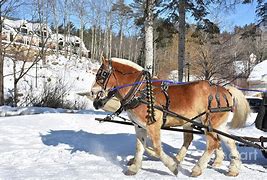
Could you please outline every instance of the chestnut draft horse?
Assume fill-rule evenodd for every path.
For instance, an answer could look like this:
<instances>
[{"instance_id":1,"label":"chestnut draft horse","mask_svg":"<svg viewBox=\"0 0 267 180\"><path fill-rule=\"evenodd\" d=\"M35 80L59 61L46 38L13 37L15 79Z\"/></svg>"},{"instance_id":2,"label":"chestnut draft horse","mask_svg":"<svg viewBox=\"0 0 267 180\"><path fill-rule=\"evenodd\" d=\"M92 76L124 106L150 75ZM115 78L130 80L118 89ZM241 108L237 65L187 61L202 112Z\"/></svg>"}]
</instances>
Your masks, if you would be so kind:
<instances>
[{"instance_id":1,"label":"chestnut draft horse","mask_svg":"<svg viewBox=\"0 0 267 180\"><path fill-rule=\"evenodd\" d=\"M167 100L165 95L167 94L169 103L168 110L187 118L191 118L196 117L203 112L207 112L194 120L227 133L226 124L230 122L230 128L239 128L243 126L250 110L248 103L242 92L233 87L224 87L210 84L208 81L197 81L181 85L169 85L168 89L163 92L162 87L156 82L152 82L154 98L154 106L165 106ZM184 129L192 129L192 124L181 118L174 117L169 115L165 116L162 110L154 109L154 120L151 124L147 111L148 107L145 103L135 103L135 105L126 109L129 117L135 125L136 137L137 137L136 146L136 154L130 165L125 173L127 175L135 175L141 167L143 154L147 150L150 154L159 158L170 171L177 175L179 163L184 159L187 150L193 138L193 133L184 133L184 142L179 152L175 158L168 156L163 150L161 145L160 130L162 126L168 127L183 126ZM123 87L118 89L114 95L124 104L136 97L140 97L147 88L145 84L135 83L144 80L144 69L131 61L115 58L108 60L103 60L102 64L97 73L96 78L96 82L92 89L95 93L101 90L110 92L117 87ZM220 143L220 139L228 146L231 154L231 159L228 176L238 176L241 164L240 156L236 146L235 141L212 131L205 131L206 141L206 149L192 170L192 176L199 176L207 166L213 152L215 151L216 157L213 165L218 166L222 163L224 156ZM214 107L232 107L231 111L226 111L211 113L209 109ZM146 147L147 137L151 139L153 150ZM94 102L95 108L101 108L106 101L100 105ZM132 86L127 86L127 84L135 84Z\"/></svg>"}]
</instances>

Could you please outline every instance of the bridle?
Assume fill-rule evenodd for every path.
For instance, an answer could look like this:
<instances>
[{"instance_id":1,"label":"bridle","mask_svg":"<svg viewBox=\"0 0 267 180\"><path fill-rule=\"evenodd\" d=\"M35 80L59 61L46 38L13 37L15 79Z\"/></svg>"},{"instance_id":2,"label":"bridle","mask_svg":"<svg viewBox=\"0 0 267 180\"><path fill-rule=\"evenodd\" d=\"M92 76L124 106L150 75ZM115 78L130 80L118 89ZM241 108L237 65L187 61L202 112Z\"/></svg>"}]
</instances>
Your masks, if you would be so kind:
<instances>
[{"instance_id":1,"label":"bridle","mask_svg":"<svg viewBox=\"0 0 267 180\"><path fill-rule=\"evenodd\" d=\"M115 77L114 71L116 71L124 75L127 74L129 74L140 73L136 79L135 82L138 82L143 80L145 75L144 71L140 71L142 72L137 71L132 73L124 73L117 70L112 67L112 62L110 59L108 62L108 67L107 71L104 64L102 64L97 72L96 77L96 83L102 87L103 89L103 91L99 91L95 100L95 103L97 104L94 105L96 109L101 108L100 106L104 106L106 102L117 94L120 98L121 100L122 98L121 103L123 106L133 99L132 98L136 95L142 84L140 84L140 83L133 86L131 88L125 96L122 96L119 90L110 90L110 88L108 94L106 97L102 98L100 98L102 95L104 93L102 92L107 90L106 88L112 74L113 74L117 82L117 80L116 75Z\"/></svg>"},{"instance_id":2,"label":"bridle","mask_svg":"<svg viewBox=\"0 0 267 180\"><path fill-rule=\"evenodd\" d=\"M108 70L105 70L104 68L104 64L102 64L97 72L96 77L96 83L101 86L105 91L106 89L107 84L109 81L110 77L113 72L112 63L111 65L111 60L109 60L109 65Z\"/></svg>"},{"instance_id":3,"label":"bridle","mask_svg":"<svg viewBox=\"0 0 267 180\"><path fill-rule=\"evenodd\" d=\"M114 91L114 87L108 90L109 91L107 96L103 98L100 98L100 94L104 91L98 93L97 97L94 101L93 104L96 110L97 109L102 108L108 101L116 95L119 97L121 105L119 109L115 112L112 114L117 115L119 115L123 110L132 109L133 109L138 106L141 102L137 99L141 98L136 96L140 90L142 83L136 83L139 82L143 82L144 78L145 80L146 86L146 96L143 98L146 98L147 108L148 116L147 114L148 124L151 124L155 122L156 122L154 112L154 101L152 88L151 77L149 71L144 70L140 71L124 73L120 71L113 68L111 58L109 61L108 70L103 69L105 68L104 64L102 64L98 71L96 75L96 83L101 86L104 90L105 91L107 87L107 85L110 79L111 75L113 75L116 80L118 85L118 80L115 75L114 71L117 71L123 75L129 74L133 74L138 72L139 74L135 80L135 84L131 88L126 94L127 95L122 96L122 95L117 88Z\"/></svg>"}]
</instances>

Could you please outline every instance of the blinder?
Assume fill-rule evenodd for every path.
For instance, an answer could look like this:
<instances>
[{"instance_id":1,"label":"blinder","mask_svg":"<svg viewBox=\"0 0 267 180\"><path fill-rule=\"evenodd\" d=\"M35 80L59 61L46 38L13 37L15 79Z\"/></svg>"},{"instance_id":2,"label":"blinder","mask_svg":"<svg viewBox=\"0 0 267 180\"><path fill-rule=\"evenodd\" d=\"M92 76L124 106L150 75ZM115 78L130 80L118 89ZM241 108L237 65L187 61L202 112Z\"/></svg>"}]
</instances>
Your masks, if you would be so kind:
<instances>
[{"instance_id":1,"label":"blinder","mask_svg":"<svg viewBox=\"0 0 267 180\"><path fill-rule=\"evenodd\" d=\"M110 77L112 73L112 68L109 68L109 70L105 70L104 68L104 64L103 63L97 72L96 77L96 83L103 87L105 90L106 88L106 86Z\"/></svg>"}]
</instances>

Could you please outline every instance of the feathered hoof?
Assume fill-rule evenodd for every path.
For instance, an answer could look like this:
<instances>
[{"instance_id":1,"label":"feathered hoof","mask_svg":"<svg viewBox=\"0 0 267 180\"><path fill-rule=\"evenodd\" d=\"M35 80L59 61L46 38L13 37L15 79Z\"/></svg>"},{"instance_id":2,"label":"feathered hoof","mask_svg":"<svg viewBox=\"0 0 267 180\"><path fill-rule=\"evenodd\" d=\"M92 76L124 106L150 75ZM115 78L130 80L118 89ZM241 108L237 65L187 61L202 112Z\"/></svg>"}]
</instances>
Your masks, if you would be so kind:
<instances>
[{"instance_id":1,"label":"feathered hoof","mask_svg":"<svg viewBox=\"0 0 267 180\"><path fill-rule=\"evenodd\" d=\"M128 169L124 174L128 176L131 176L136 175L137 172L134 172Z\"/></svg>"},{"instance_id":2,"label":"feathered hoof","mask_svg":"<svg viewBox=\"0 0 267 180\"><path fill-rule=\"evenodd\" d=\"M127 162L127 166L132 166L130 165L134 164L135 160L136 159L132 158Z\"/></svg>"},{"instance_id":3,"label":"feathered hoof","mask_svg":"<svg viewBox=\"0 0 267 180\"><path fill-rule=\"evenodd\" d=\"M214 162L212 165L213 168L218 168L222 166L222 162Z\"/></svg>"},{"instance_id":4,"label":"feathered hoof","mask_svg":"<svg viewBox=\"0 0 267 180\"><path fill-rule=\"evenodd\" d=\"M202 173L202 172L201 168L197 165L193 167L195 168L192 169L191 177L196 177L201 175Z\"/></svg>"},{"instance_id":5,"label":"feathered hoof","mask_svg":"<svg viewBox=\"0 0 267 180\"><path fill-rule=\"evenodd\" d=\"M230 170L227 174L227 176L230 176L235 177L239 175L239 172L231 171Z\"/></svg>"},{"instance_id":6,"label":"feathered hoof","mask_svg":"<svg viewBox=\"0 0 267 180\"><path fill-rule=\"evenodd\" d=\"M175 176L179 175L178 174L178 167L177 167L172 171Z\"/></svg>"}]
</instances>

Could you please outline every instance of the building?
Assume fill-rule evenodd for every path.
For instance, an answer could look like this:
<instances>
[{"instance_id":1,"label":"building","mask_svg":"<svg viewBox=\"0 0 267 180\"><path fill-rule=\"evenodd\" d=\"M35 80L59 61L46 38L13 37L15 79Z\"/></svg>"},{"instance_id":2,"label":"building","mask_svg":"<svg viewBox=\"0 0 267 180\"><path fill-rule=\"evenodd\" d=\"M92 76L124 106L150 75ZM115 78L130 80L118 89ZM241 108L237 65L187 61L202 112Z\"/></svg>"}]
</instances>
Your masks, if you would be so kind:
<instances>
[{"instance_id":1,"label":"building","mask_svg":"<svg viewBox=\"0 0 267 180\"><path fill-rule=\"evenodd\" d=\"M267 89L267 60L265 60L255 66L252 70L247 81L248 81L249 87L251 89L262 90L266 91Z\"/></svg>"},{"instance_id":2,"label":"building","mask_svg":"<svg viewBox=\"0 0 267 180\"><path fill-rule=\"evenodd\" d=\"M55 51L58 46L59 51L65 54L65 49L69 55L74 54L80 54L87 57L89 52L79 37L69 35L65 37L61 34L56 35L50 29L47 24L35 22L32 22L24 20L13 20L2 17L3 23L2 39L4 43L13 43L20 44L25 46L40 47L46 46L50 50Z\"/></svg>"}]
</instances>

